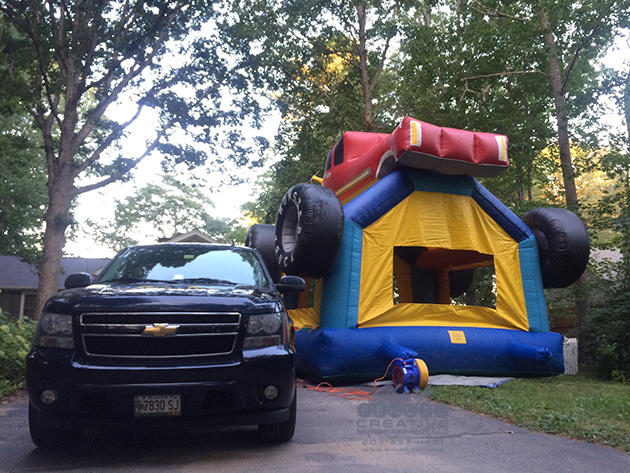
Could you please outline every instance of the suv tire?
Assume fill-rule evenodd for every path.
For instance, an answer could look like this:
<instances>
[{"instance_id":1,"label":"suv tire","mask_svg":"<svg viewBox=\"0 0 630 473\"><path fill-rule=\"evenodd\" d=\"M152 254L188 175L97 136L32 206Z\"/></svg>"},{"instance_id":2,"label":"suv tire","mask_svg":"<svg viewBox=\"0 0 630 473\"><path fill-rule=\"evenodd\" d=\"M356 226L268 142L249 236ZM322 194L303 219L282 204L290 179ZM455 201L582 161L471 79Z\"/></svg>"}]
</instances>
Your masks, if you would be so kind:
<instances>
[{"instance_id":1,"label":"suv tire","mask_svg":"<svg viewBox=\"0 0 630 473\"><path fill-rule=\"evenodd\" d=\"M76 430L42 427L41 415L33 405L29 401L28 414L28 420L30 433L33 443L38 447L44 449L52 449L70 446L76 447L79 444L82 431Z\"/></svg>"},{"instance_id":2,"label":"suv tire","mask_svg":"<svg viewBox=\"0 0 630 473\"><path fill-rule=\"evenodd\" d=\"M260 424L258 427L258 434L260 439L268 443L283 443L291 440L294 434L296 422L296 394L294 394L293 400L290 406L290 416L288 420L284 422L272 424Z\"/></svg>"}]
</instances>

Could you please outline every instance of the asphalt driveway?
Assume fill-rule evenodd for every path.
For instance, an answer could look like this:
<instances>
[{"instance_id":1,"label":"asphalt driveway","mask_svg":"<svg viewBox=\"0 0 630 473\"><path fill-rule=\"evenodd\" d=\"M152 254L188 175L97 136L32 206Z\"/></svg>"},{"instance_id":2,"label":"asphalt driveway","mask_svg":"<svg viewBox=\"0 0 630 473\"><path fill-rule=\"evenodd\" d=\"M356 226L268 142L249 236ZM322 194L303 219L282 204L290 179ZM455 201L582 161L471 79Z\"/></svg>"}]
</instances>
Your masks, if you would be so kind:
<instances>
[{"instance_id":1,"label":"asphalt driveway","mask_svg":"<svg viewBox=\"0 0 630 473\"><path fill-rule=\"evenodd\" d=\"M286 445L269 446L258 443L255 429L225 430L207 433L125 434L106 432L88 432L81 447L71 452L47 452L35 448L28 436L26 394L20 393L0 406L0 472L98 472L114 470L124 472L168 471L173 472L324 472L328 473L375 472L481 472L485 473L500 472L630 472L630 455L609 448L549 435L534 433L497 420L430 401L421 395L401 395L392 393L389 387L381 387L372 401L350 401L303 389L298 391L298 423L294 440Z\"/></svg>"}]
</instances>

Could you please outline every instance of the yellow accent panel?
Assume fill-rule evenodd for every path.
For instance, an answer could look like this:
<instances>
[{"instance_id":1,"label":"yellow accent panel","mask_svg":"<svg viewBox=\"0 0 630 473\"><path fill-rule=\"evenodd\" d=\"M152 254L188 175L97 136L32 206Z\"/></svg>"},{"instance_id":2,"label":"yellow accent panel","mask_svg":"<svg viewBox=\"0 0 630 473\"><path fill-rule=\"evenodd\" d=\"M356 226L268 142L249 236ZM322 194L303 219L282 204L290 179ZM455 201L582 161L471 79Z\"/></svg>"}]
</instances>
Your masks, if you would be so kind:
<instances>
[{"instance_id":1,"label":"yellow accent panel","mask_svg":"<svg viewBox=\"0 0 630 473\"><path fill-rule=\"evenodd\" d=\"M304 308L300 309L296 309L288 310L288 314L297 328L307 328L314 329L319 326L319 314L312 308Z\"/></svg>"},{"instance_id":2,"label":"yellow accent panel","mask_svg":"<svg viewBox=\"0 0 630 473\"><path fill-rule=\"evenodd\" d=\"M319 317L321 304L322 290L322 286L323 282L321 278L314 280L314 307L301 308L288 310L289 317L293 320L294 324L297 328L307 328L314 329L319 327Z\"/></svg>"},{"instance_id":3,"label":"yellow accent panel","mask_svg":"<svg viewBox=\"0 0 630 473\"><path fill-rule=\"evenodd\" d=\"M410 130L411 134L410 141L410 145L415 146L421 146L422 142L422 134L421 123L414 121L410 121Z\"/></svg>"},{"instance_id":4,"label":"yellow accent panel","mask_svg":"<svg viewBox=\"0 0 630 473\"><path fill-rule=\"evenodd\" d=\"M390 309L366 322L359 324L359 328L393 326L442 326L514 329L515 327L505 321L494 309L483 307L434 304L417 304L408 303L393 305Z\"/></svg>"},{"instance_id":5,"label":"yellow accent panel","mask_svg":"<svg viewBox=\"0 0 630 473\"><path fill-rule=\"evenodd\" d=\"M415 246L434 247L458 250L473 250L494 256L497 291L496 310L471 306L462 307L443 305L439 312L420 310L415 318L409 316L408 321L417 321L411 325L457 325L492 326L528 330L527 314L521 279L518 245L471 197L430 192L415 191L393 209L363 230L363 243L358 323L363 325L378 317L384 326L382 315L394 308L392 285L393 263L393 247L398 246ZM432 313L444 317L438 321ZM425 304L414 304L413 307L421 307Z\"/></svg>"},{"instance_id":6,"label":"yellow accent panel","mask_svg":"<svg viewBox=\"0 0 630 473\"><path fill-rule=\"evenodd\" d=\"M315 279L314 296L314 310L316 314L317 318L317 327L319 324L319 317L321 305L322 291L323 284L323 280L321 278L316 280Z\"/></svg>"},{"instance_id":7,"label":"yellow accent panel","mask_svg":"<svg viewBox=\"0 0 630 473\"><path fill-rule=\"evenodd\" d=\"M420 389L424 389L428 385L429 377L429 371L428 367L424 361L424 360L416 358L415 360L420 374L420 378L418 386Z\"/></svg>"},{"instance_id":8,"label":"yellow accent panel","mask_svg":"<svg viewBox=\"0 0 630 473\"><path fill-rule=\"evenodd\" d=\"M467 344L465 333L462 331L450 331L449 329L448 333L449 333L450 340L452 344Z\"/></svg>"}]
</instances>

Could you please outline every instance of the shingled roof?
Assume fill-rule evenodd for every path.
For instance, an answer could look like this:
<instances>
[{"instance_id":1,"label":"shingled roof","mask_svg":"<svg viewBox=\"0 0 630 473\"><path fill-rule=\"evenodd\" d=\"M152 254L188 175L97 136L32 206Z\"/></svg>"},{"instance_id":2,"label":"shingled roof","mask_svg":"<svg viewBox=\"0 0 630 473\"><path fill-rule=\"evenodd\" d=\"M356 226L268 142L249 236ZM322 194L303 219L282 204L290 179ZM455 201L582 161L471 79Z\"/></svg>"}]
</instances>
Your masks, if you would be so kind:
<instances>
[{"instance_id":1,"label":"shingled roof","mask_svg":"<svg viewBox=\"0 0 630 473\"><path fill-rule=\"evenodd\" d=\"M9 289L14 289L37 288L38 284L37 268L21 261L17 257L13 256L0 255L0 288ZM94 273L105 266L111 259L93 258L63 258L61 263L62 269L61 273L59 277L58 287L63 288L65 278L70 274L80 272Z\"/></svg>"}]
</instances>

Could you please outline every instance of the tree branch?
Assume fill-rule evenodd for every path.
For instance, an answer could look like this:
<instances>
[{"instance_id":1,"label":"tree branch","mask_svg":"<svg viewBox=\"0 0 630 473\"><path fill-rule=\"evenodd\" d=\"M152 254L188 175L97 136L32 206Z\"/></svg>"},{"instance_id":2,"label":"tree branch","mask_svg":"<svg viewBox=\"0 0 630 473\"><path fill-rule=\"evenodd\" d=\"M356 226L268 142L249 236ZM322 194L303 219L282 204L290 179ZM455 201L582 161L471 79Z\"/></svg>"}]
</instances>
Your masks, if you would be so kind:
<instances>
[{"instance_id":1,"label":"tree branch","mask_svg":"<svg viewBox=\"0 0 630 473\"><path fill-rule=\"evenodd\" d=\"M388 36L387 36L385 45L381 53L379 63L372 77L371 83L369 84L371 94L378 79L383 69L390 43L393 38L396 34L393 28ZM395 23L397 15L397 6L395 6L392 12L392 21Z\"/></svg>"},{"instance_id":2,"label":"tree branch","mask_svg":"<svg viewBox=\"0 0 630 473\"><path fill-rule=\"evenodd\" d=\"M589 43L600 28L596 26L587 37L583 39L576 49L573 55L569 65L565 71L564 76L562 83L561 91L564 93L566 85L568 81L571 72L574 66L581 51L585 45Z\"/></svg>"},{"instance_id":3,"label":"tree branch","mask_svg":"<svg viewBox=\"0 0 630 473\"><path fill-rule=\"evenodd\" d=\"M490 9L477 0L473 0L473 4L479 5L476 7L472 5L471 6L472 9L484 15L492 17L501 18L505 18L523 23L527 23L527 20L502 12L498 8L493 10Z\"/></svg>"},{"instance_id":4,"label":"tree branch","mask_svg":"<svg viewBox=\"0 0 630 473\"><path fill-rule=\"evenodd\" d=\"M174 123L171 121L163 127L158 133L156 137L141 155L137 158L133 160L123 169L118 172L113 174L102 180L92 184L81 187L75 189L74 196L87 192L103 187L122 178L126 174L134 168L144 159L152 153L159 143L160 139L165 135L167 129Z\"/></svg>"},{"instance_id":5,"label":"tree branch","mask_svg":"<svg viewBox=\"0 0 630 473\"><path fill-rule=\"evenodd\" d=\"M118 125L101 143L88 159L76 167L76 168L73 172L73 176L75 177L97 161L104 150L108 147L118 138L125 129L137 119L141 112L143 106L141 103L138 107L134 115L128 121Z\"/></svg>"},{"instance_id":6,"label":"tree branch","mask_svg":"<svg viewBox=\"0 0 630 473\"><path fill-rule=\"evenodd\" d=\"M60 73L62 77L67 76L68 70L67 57L65 57L63 50L64 45L65 17L65 11L59 11L59 21L56 20L55 13L58 2L52 0L48 0L49 16L50 16L51 26L56 24L57 26L53 34L55 48L55 53L58 59L60 68ZM61 2L63 7L64 2ZM64 7L63 10L67 10Z\"/></svg>"},{"instance_id":7,"label":"tree branch","mask_svg":"<svg viewBox=\"0 0 630 473\"><path fill-rule=\"evenodd\" d=\"M97 121L111 104L117 99L122 90L150 64L157 53L164 43L168 30L178 13L178 9L176 7L168 16L159 33L158 38L152 49L151 53L147 56L145 60L138 64L122 77L119 82L113 89L110 94L101 100L94 109L90 111L84 124L80 130L75 134L74 141L76 145L84 141L91 131ZM104 88L108 89L110 84L113 79L113 73L106 83Z\"/></svg>"},{"instance_id":8,"label":"tree branch","mask_svg":"<svg viewBox=\"0 0 630 473\"><path fill-rule=\"evenodd\" d=\"M95 18L88 30L89 32L89 43L86 49L86 53L85 64L81 72L81 75L79 87L79 94L83 94L86 90L85 85L88 78L91 74L96 48L98 44L98 30L102 24L102 16L103 8L101 3L101 7L95 15ZM77 9L81 11L81 4L77 4Z\"/></svg>"},{"instance_id":9,"label":"tree branch","mask_svg":"<svg viewBox=\"0 0 630 473\"><path fill-rule=\"evenodd\" d=\"M128 21L135 18L135 15L132 16L133 10L129 9L129 0L125 0L119 22L114 30L113 37L112 59L108 65L107 70L108 72L98 79L83 87L83 91L86 91L92 88L99 88L103 83L107 82L107 86L102 88L107 89L115 73L120 66L122 61L119 58L121 33L126 26Z\"/></svg>"},{"instance_id":10,"label":"tree branch","mask_svg":"<svg viewBox=\"0 0 630 473\"><path fill-rule=\"evenodd\" d=\"M535 70L529 71L509 71L497 73L487 74L460 78L460 80L465 82L471 80L494 77L502 77L515 75L530 74L539 74L543 75L547 77L550 75L549 74L541 71Z\"/></svg>"}]
</instances>

